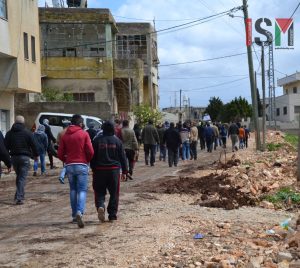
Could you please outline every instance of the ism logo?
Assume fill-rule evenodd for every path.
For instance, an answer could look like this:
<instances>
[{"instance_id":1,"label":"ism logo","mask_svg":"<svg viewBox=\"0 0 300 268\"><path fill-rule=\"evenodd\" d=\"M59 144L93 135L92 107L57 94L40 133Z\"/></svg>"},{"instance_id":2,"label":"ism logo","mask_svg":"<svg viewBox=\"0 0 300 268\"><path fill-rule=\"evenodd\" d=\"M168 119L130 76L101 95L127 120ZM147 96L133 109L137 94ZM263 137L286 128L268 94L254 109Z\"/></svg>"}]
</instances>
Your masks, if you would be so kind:
<instances>
[{"instance_id":1,"label":"ism logo","mask_svg":"<svg viewBox=\"0 0 300 268\"><path fill-rule=\"evenodd\" d=\"M254 42L258 45L266 45L271 42L274 42L275 46L275 49L294 49L294 23L292 18L276 18L273 24L270 19L266 18L260 18L255 21L255 29L256 33L262 35L254 37ZM252 19L246 19L246 45L251 47L252 43ZM261 36L265 36L264 37L262 41ZM269 31L273 28L273 32Z\"/></svg>"}]
</instances>

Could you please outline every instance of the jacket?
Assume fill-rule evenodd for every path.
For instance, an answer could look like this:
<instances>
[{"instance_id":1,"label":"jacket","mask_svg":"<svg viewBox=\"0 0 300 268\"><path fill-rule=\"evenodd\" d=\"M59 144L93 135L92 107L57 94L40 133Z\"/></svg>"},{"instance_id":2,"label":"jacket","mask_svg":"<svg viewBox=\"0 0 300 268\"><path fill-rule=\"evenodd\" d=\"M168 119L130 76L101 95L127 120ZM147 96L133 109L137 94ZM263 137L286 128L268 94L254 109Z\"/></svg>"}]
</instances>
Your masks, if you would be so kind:
<instances>
[{"instance_id":1,"label":"jacket","mask_svg":"<svg viewBox=\"0 0 300 268\"><path fill-rule=\"evenodd\" d=\"M34 138L32 133L28 130L26 129L24 124L20 123L14 123L12 127L7 133L4 140L5 144L5 145L11 156L24 155L30 157L36 157L39 155L37 151L37 146Z\"/></svg>"},{"instance_id":2,"label":"jacket","mask_svg":"<svg viewBox=\"0 0 300 268\"><path fill-rule=\"evenodd\" d=\"M49 148L51 144L51 140L53 143L56 143L56 140L52 133L51 128L48 124L43 124L45 127L45 132L48 138L48 148Z\"/></svg>"},{"instance_id":3,"label":"jacket","mask_svg":"<svg viewBox=\"0 0 300 268\"><path fill-rule=\"evenodd\" d=\"M48 146L48 139L46 133L42 131L38 131L33 134L36 142L38 154L41 155L41 154L45 154L47 150Z\"/></svg>"},{"instance_id":4,"label":"jacket","mask_svg":"<svg viewBox=\"0 0 300 268\"><path fill-rule=\"evenodd\" d=\"M166 128L164 127L162 127L157 130L158 132L159 137L159 141L160 145L161 145L165 144L163 142L163 137L166 130Z\"/></svg>"},{"instance_id":5,"label":"jacket","mask_svg":"<svg viewBox=\"0 0 300 268\"><path fill-rule=\"evenodd\" d=\"M134 131L128 127L123 127L121 131L122 138L123 144L124 149L137 150L138 150L138 144Z\"/></svg>"},{"instance_id":6,"label":"jacket","mask_svg":"<svg viewBox=\"0 0 300 268\"><path fill-rule=\"evenodd\" d=\"M113 135L103 135L103 134L96 137L93 141L94 155L91 161L91 168L94 170L108 170L117 169L121 168L123 174L127 174L127 163L125 154L122 143L120 139Z\"/></svg>"},{"instance_id":7,"label":"jacket","mask_svg":"<svg viewBox=\"0 0 300 268\"><path fill-rule=\"evenodd\" d=\"M190 140L193 141L197 141L198 139L198 130L196 126L193 126L190 131Z\"/></svg>"},{"instance_id":8,"label":"jacket","mask_svg":"<svg viewBox=\"0 0 300 268\"><path fill-rule=\"evenodd\" d=\"M214 134L214 138L218 138L219 136L219 131L217 126L215 125L210 126L212 127Z\"/></svg>"},{"instance_id":9,"label":"jacket","mask_svg":"<svg viewBox=\"0 0 300 268\"><path fill-rule=\"evenodd\" d=\"M234 123L232 123L229 127L228 132L228 136L233 135L239 135L239 130L238 126Z\"/></svg>"},{"instance_id":10,"label":"jacket","mask_svg":"<svg viewBox=\"0 0 300 268\"><path fill-rule=\"evenodd\" d=\"M178 131L173 127L171 127L165 131L163 138L163 143L165 143L168 149L172 150L173 151L177 151L181 144L182 144L180 135Z\"/></svg>"},{"instance_id":11,"label":"jacket","mask_svg":"<svg viewBox=\"0 0 300 268\"><path fill-rule=\"evenodd\" d=\"M158 133L156 129L152 124L147 124L142 131L142 141L145 145L146 144L152 145L159 144L159 138Z\"/></svg>"},{"instance_id":12,"label":"jacket","mask_svg":"<svg viewBox=\"0 0 300 268\"><path fill-rule=\"evenodd\" d=\"M90 138L87 132L83 130L80 126L74 125L70 125L67 129L66 133L61 138L58 150L58 158L66 164L66 165L71 164L88 164L91 160L93 156L94 152Z\"/></svg>"},{"instance_id":13,"label":"jacket","mask_svg":"<svg viewBox=\"0 0 300 268\"><path fill-rule=\"evenodd\" d=\"M214 131L212 127L210 126L206 126L205 129L205 139L209 140L214 138Z\"/></svg>"},{"instance_id":14,"label":"jacket","mask_svg":"<svg viewBox=\"0 0 300 268\"><path fill-rule=\"evenodd\" d=\"M4 142L4 138L2 133L0 130L0 161L3 161L8 168L11 168L11 161L10 156L5 146Z\"/></svg>"},{"instance_id":15,"label":"jacket","mask_svg":"<svg viewBox=\"0 0 300 268\"><path fill-rule=\"evenodd\" d=\"M187 142L189 142L190 133L188 129L186 128L181 128L179 132L181 139L182 143Z\"/></svg>"}]
</instances>

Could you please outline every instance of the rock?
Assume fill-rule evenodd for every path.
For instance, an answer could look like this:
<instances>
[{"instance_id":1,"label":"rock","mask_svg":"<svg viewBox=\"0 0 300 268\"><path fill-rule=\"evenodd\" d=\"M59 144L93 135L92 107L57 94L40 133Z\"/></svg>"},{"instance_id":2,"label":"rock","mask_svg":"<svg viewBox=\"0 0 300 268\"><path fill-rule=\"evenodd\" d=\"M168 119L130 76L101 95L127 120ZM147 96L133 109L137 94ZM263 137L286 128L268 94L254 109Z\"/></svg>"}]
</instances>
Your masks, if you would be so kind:
<instances>
[{"instance_id":1,"label":"rock","mask_svg":"<svg viewBox=\"0 0 300 268\"><path fill-rule=\"evenodd\" d=\"M292 262L289 264L289 268L300 268L300 260Z\"/></svg>"},{"instance_id":2,"label":"rock","mask_svg":"<svg viewBox=\"0 0 300 268\"><path fill-rule=\"evenodd\" d=\"M272 189L276 189L280 188L280 186L278 182L273 183L270 187Z\"/></svg>"},{"instance_id":3,"label":"rock","mask_svg":"<svg viewBox=\"0 0 300 268\"><path fill-rule=\"evenodd\" d=\"M222 268L232 268L233 267L228 260L221 260L219 264L219 267Z\"/></svg>"},{"instance_id":4,"label":"rock","mask_svg":"<svg viewBox=\"0 0 300 268\"><path fill-rule=\"evenodd\" d=\"M289 237L288 244L290 248L293 247L298 247L300 250L300 233L299 231L297 232L293 235L292 236L290 239Z\"/></svg>"},{"instance_id":5,"label":"rock","mask_svg":"<svg viewBox=\"0 0 300 268\"><path fill-rule=\"evenodd\" d=\"M189 268L194 268L197 267L193 264L189 264Z\"/></svg>"},{"instance_id":6,"label":"rock","mask_svg":"<svg viewBox=\"0 0 300 268\"><path fill-rule=\"evenodd\" d=\"M278 268L289 268L289 262L286 260L283 261L278 263Z\"/></svg>"},{"instance_id":7,"label":"rock","mask_svg":"<svg viewBox=\"0 0 300 268\"><path fill-rule=\"evenodd\" d=\"M250 262L248 263L247 268L260 268L262 263L263 263L264 259L264 257L263 256L260 256L256 257L252 257L250 258Z\"/></svg>"},{"instance_id":8,"label":"rock","mask_svg":"<svg viewBox=\"0 0 300 268\"><path fill-rule=\"evenodd\" d=\"M178 268L184 268L184 263L182 262L178 262L175 267Z\"/></svg>"},{"instance_id":9,"label":"rock","mask_svg":"<svg viewBox=\"0 0 300 268\"><path fill-rule=\"evenodd\" d=\"M293 259L292 255L288 252L279 252L278 255L278 262L288 261L289 262Z\"/></svg>"},{"instance_id":10,"label":"rock","mask_svg":"<svg viewBox=\"0 0 300 268\"><path fill-rule=\"evenodd\" d=\"M205 268L218 268L219 265L217 263L211 262L205 262L204 265Z\"/></svg>"},{"instance_id":11,"label":"rock","mask_svg":"<svg viewBox=\"0 0 300 268\"><path fill-rule=\"evenodd\" d=\"M194 264L198 267L202 266L202 263L200 262L195 262Z\"/></svg>"},{"instance_id":12,"label":"rock","mask_svg":"<svg viewBox=\"0 0 300 268\"><path fill-rule=\"evenodd\" d=\"M264 175L268 178L272 178L272 174L267 170L263 170L262 174L263 172L263 176Z\"/></svg>"},{"instance_id":13,"label":"rock","mask_svg":"<svg viewBox=\"0 0 300 268\"><path fill-rule=\"evenodd\" d=\"M261 202L260 201L260 206L267 209L274 209L275 208L273 203L269 202L265 200Z\"/></svg>"},{"instance_id":14,"label":"rock","mask_svg":"<svg viewBox=\"0 0 300 268\"><path fill-rule=\"evenodd\" d=\"M242 174L241 177L243 180L248 180L249 178L247 174Z\"/></svg>"},{"instance_id":15,"label":"rock","mask_svg":"<svg viewBox=\"0 0 300 268\"><path fill-rule=\"evenodd\" d=\"M217 227L224 229L228 229L232 227L231 226L229 223L219 223L218 222Z\"/></svg>"}]
</instances>

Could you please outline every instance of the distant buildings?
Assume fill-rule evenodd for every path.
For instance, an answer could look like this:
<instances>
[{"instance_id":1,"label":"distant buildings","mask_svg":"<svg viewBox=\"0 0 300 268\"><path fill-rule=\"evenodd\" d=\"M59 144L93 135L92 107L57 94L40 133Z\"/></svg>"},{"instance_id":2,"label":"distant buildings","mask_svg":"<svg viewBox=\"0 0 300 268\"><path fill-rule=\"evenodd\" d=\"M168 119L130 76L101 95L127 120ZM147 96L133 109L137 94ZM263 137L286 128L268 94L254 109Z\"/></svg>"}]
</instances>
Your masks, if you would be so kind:
<instances>
[{"instance_id":1,"label":"distant buildings","mask_svg":"<svg viewBox=\"0 0 300 268\"><path fill-rule=\"evenodd\" d=\"M0 0L0 117L1 131L6 132L14 121L14 94L20 92L28 93L29 92L41 92L41 83L39 33L38 14L38 5L37 0L15 0L11 1L5 0Z\"/></svg>"},{"instance_id":2,"label":"distant buildings","mask_svg":"<svg viewBox=\"0 0 300 268\"><path fill-rule=\"evenodd\" d=\"M283 95L276 97L275 101L276 105L276 120L279 121L279 125L281 124L285 128L299 128L300 104L300 71L293 74L280 79L277 82L278 86L283 86Z\"/></svg>"},{"instance_id":3,"label":"distant buildings","mask_svg":"<svg viewBox=\"0 0 300 268\"><path fill-rule=\"evenodd\" d=\"M158 65L156 33L150 23L117 23L108 9L70 8L39 8L41 58L42 88L47 91L60 92L73 98L73 102L64 102L60 101L52 103L46 102L38 96L27 96L28 104L22 104L21 99L25 96L19 96L18 103L19 110L27 111L27 116L32 117L40 111L78 113L98 116L104 119L110 119L114 117L127 118L131 116L134 105L148 104L153 108L158 108Z\"/></svg>"}]
</instances>

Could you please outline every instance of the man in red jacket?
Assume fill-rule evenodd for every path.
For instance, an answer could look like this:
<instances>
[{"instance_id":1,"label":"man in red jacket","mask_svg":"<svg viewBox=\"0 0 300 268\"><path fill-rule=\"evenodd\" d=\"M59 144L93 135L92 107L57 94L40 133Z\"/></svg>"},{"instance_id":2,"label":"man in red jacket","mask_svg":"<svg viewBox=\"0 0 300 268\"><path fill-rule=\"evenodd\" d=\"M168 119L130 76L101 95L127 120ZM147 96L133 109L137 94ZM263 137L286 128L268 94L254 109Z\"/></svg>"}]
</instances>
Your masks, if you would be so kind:
<instances>
[{"instance_id":1,"label":"man in red jacket","mask_svg":"<svg viewBox=\"0 0 300 268\"><path fill-rule=\"evenodd\" d=\"M92 158L94 153L90 138L87 132L82 129L83 123L83 119L79 114L74 114L71 120L71 124L68 128L66 132L61 139L58 151L58 155L59 159L65 163L66 171L69 180L70 190L70 199L72 211L72 215L73 221L71 222L76 222L80 228L83 228L84 226L83 216L85 208L87 192L88 188L88 175L89 169L88 164Z\"/></svg>"}]
</instances>

